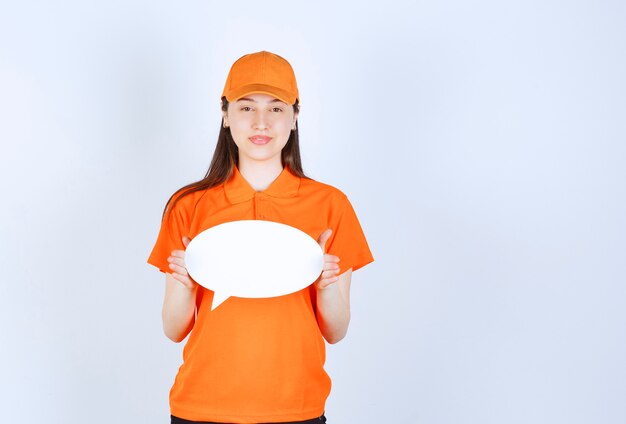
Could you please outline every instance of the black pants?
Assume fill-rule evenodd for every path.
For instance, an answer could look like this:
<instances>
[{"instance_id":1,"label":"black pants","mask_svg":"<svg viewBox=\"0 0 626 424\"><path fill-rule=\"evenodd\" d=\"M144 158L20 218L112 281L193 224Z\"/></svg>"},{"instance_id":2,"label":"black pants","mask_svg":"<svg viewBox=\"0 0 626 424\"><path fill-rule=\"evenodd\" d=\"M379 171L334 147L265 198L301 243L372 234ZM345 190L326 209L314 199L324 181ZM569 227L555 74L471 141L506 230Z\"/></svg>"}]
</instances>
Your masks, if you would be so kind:
<instances>
[{"instance_id":1,"label":"black pants","mask_svg":"<svg viewBox=\"0 0 626 424\"><path fill-rule=\"evenodd\" d=\"M324 414L320 417L304 421L290 422L285 422L280 424L322 424L327 422L326 418ZM171 418L171 424L226 424L224 423L204 422L191 421L176 417L172 415ZM267 423L270 424L272 423Z\"/></svg>"}]
</instances>

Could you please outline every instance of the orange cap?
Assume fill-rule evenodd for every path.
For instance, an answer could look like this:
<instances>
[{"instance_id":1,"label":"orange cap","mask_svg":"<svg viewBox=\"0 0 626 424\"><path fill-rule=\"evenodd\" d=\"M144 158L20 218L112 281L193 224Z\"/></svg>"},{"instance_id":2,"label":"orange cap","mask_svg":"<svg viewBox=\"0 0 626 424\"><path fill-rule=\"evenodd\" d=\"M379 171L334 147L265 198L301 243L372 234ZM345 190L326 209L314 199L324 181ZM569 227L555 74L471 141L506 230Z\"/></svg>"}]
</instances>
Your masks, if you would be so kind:
<instances>
[{"instance_id":1,"label":"orange cap","mask_svg":"<svg viewBox=\"0 0 626 424\"><path fill-rule=\"evenodd\" d=\"M262 51L242 56L233 64L228 75L222 95L230 102L252 93L262 93L271 95L291 105L295 103L299 96L295 75L291 65L282 57L267 51Z\"/></svg>"}]
</instances>

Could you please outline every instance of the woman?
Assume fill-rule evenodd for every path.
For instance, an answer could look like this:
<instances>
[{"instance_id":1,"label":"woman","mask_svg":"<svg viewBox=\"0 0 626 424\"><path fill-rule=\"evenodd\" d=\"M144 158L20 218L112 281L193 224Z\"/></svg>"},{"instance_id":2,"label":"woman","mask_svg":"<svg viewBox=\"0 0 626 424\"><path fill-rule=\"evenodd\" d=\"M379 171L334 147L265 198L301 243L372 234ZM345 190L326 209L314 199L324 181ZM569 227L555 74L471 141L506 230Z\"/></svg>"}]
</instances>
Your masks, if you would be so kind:
<instances>
[{"instance_id":1,"label":"woman","mask_svg":"<svg viewBox=\"0 0 626 424\"><path fill-rule=\"evenodd\" d=\"M324 404L330 390L330 379L324 370L325 342L336 343L346 335L350 316L350 284L352 271L374 261L355 213L345 194L333 187L310 179L304 175L300 158L298 132L299 96L295 76L289 62L267 50L242 56L231 67L222 96L222 126L211 164L204 179L179 189L168 201L157 241L148 260L166 274L166 288L163 309L164 333L177 343L189 335L183 354L183 360L170 394L172 423L206 422L221 423L325 423ZM274 221L295 227L314 237L325 251L323 271L317 281L309 287L292 294L272 298L254 299L232 297L211 312L213 292L196 284L188 275L184 260L184 250L190 240L205 229L227 222L251 219ZM280 270L280 258L276 258L276 268Z\"/></svg>"}]
</instances>

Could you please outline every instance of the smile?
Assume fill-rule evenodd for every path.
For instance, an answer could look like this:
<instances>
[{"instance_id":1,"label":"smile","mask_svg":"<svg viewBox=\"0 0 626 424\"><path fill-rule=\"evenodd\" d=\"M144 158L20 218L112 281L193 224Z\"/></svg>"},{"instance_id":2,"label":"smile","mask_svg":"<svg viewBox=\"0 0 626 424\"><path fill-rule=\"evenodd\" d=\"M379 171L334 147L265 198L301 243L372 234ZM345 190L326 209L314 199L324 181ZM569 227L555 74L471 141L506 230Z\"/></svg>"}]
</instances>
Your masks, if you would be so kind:
<instances>
[{"instance_id":1,"label":"smile","mask_svg":"<svg viewBox=\"0 0 626 424\"><path fill-rule=\"evenodd\" d=\"M262 145L266 144L270 142L272 138L267 136L260 136L256 135L258 136L253 136L248 139L253 143L258 145Z\"/></svg>"}]
</instances>

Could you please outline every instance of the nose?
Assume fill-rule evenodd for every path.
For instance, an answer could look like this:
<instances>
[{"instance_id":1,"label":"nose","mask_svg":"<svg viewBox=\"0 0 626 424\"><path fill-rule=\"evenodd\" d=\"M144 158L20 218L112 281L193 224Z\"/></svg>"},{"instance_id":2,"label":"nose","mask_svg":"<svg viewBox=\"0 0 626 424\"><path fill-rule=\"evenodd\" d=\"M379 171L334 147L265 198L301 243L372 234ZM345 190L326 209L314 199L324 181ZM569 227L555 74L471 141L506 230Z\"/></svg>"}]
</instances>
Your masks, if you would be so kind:
<instances>
[{"instance_id":1,"label":"nose","mask_svg":"<svg viewBox=\"0 0 626 424\"><path fill-rule=\"evenodd\" d=\"M254 129L260 129L258 130L267 129L269 126L268 118L263 110L258 110L255 114L253 125Z\"/></svg>"}]
</instances>

